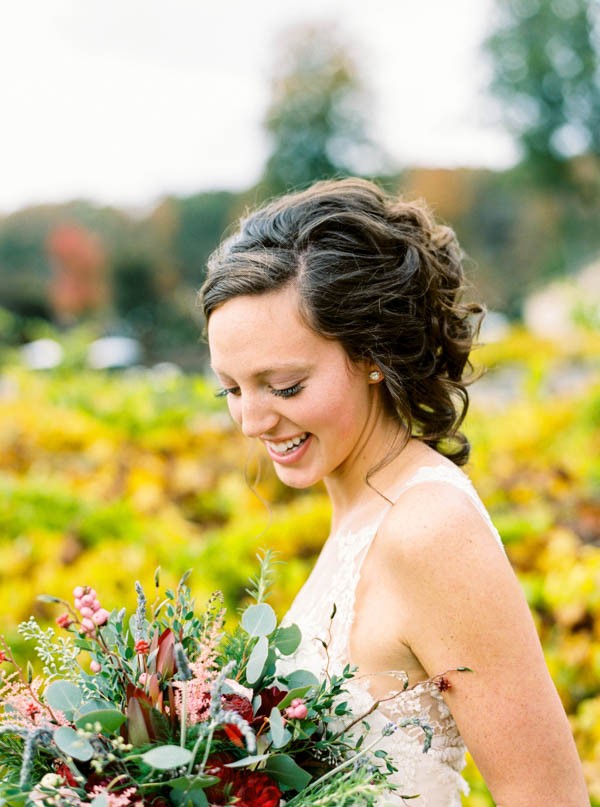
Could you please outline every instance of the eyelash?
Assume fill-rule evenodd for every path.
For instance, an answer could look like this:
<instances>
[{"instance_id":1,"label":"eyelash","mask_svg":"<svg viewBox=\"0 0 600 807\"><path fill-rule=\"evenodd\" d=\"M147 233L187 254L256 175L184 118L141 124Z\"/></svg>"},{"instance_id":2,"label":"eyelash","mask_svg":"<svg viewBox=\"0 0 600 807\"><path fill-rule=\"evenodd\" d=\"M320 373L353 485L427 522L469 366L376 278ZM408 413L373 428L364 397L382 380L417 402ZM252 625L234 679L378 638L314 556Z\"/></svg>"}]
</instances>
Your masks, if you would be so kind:
<instances>
[{"instance_id":1,"label":"eyelash","mask_svg":"<svg viewBox=\"0 0 600 807\"><path fill-rule=\"evenodd\" d=\"M287 388L281 389L271 389L271 393L277 397L286 398L292 398L305 388L302 384L298 383ZM216 397L226 397L231 394L236 394L236 391L240 391L238 387L233 387L229 388L222 388L215 393Z\"/></svg>"}]
</instances>

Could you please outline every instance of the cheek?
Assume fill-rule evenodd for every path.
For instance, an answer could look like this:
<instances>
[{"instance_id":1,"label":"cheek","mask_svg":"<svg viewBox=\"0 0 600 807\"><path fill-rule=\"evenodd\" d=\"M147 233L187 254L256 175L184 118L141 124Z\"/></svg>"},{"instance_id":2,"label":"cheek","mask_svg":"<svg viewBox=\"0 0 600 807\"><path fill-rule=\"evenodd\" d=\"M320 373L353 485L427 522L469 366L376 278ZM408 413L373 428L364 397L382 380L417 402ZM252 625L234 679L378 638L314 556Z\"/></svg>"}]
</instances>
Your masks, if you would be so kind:
<instances>
[{"instance_id":1,"label":"cheek","mask_svg":"<svg viewBox=\"0 0 600 807\"><path fill-rule=\"evenodd\" d=\"M354 391L342 387L341 390L329 395L324 406L322 406L316 419L324 433L328 433L333 440L341 443L352 439L357 428L361 429L368 413L368 399Z\"/></svg>"}]
</instances>

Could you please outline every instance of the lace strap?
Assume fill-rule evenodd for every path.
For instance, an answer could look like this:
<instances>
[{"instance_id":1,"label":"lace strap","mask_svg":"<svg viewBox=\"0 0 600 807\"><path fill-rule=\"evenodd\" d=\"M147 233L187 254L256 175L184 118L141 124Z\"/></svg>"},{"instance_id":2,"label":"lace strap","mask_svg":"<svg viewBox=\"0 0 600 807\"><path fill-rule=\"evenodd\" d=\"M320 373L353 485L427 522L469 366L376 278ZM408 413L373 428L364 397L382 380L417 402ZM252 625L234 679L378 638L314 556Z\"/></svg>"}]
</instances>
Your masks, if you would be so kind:
<instances>
[{"instance_id":1,"label":"lace strap","mask_svg":"<svg viewBox=\"0 0 600 807\"><path fill-rule=\"evenodd\" d=\"M435 466L422 466L404 483L398 492L396 498L400 496L407 490L419 484L431 482L439 482L446 483L458 488L469 498L484 521L502 548L503 548L502 540L485 507L468 476L457 467L452 467L440 464Z\"/></svg>"}]
</instances>

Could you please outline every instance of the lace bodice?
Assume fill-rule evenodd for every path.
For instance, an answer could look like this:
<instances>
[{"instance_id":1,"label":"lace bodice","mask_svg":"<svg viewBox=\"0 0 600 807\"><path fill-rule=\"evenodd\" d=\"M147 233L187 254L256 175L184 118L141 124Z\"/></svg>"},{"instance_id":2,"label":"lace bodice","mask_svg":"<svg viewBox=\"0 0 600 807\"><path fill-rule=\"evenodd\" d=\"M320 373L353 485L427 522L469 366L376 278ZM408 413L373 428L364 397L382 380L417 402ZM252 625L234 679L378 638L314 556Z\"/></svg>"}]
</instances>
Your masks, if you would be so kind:
<instances>
[{"instance_id":1,"label":"lace bodice","mask_svg":"<svg viewBox=\"0 0 600 807\"><path fill-rule=\"evenodd\" d=\"M424 807L461 807L460 792L467 792L466 784L460 773L464 765L465 748L453 718L437 686L433 683L423 683L400 694L377 708L368 718L370 727L369 740L381 736L380 746L391 754L398 769L393 779L401 788L384 799L380 805L405 805L400 795L421 795L409 803ZM284 620L284 624L297 623L304 639L295 654L281 664L280 673L300 668L309 670L321 678L326 674L340 674L350 659L349 646L351 628L354 620L355 596L363 563L380 524L387 511L386 507L377 519L359 531L342 531L332 534L325 544L312 572L294 601ZM420 468L401 488L398 495L416 485L431 482L443 482L458 488L470 499L498 542L500 538L486 510L467 476L457 468L441 465ZM360 677L360 671L348 686L348 699L355 715L366 713L375 703L370 693L368 677ZM390 736L382 736L382 729L387 723L415 717L421 718L433 728L434 736L431 748L427 754L423 754L423 733L418 726L399 728Z\"/></svg>"}]
</instances>

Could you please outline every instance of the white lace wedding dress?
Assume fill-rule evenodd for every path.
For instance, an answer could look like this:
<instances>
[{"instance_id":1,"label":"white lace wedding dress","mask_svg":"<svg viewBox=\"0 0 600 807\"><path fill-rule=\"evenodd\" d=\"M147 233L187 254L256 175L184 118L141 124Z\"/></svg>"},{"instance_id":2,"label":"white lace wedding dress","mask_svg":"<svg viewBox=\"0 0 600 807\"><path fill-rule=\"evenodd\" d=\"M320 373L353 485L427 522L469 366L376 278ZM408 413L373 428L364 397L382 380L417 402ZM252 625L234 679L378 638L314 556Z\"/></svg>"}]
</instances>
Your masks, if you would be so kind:
<instances>
[{"instance_id":1,"label":"white lace wedding dress","mask_svg":"<svg viewBox=\"0 0 600 807\"><path fill-rule=\"evenodd\" d=\"M398 771L391 779L400 788L380 801L380 806L413 804L417 807L461 807L461 792L469 792L461 773L464 763L465 747L453 718L437 686L432 683L425 683L409 690L376 709L367 719L370 726L368 741L381 736L381 742L377 745L391 753ZM349 639L354 616L355 595L362 565L387 507L377 520L357 532L343 531L332 534L326 542L311 574L295 599L284 620L284 624L297 623L304 639L295 654L284 662L279 669L282 674L291 669L308 669L321 679L327 670L329 674L340 674L349 660ZM460 489L473 503L489 527L493 536L500 542L500 537L468 477L460 469L442 465L421 467L401 488L398 495L413 486L431 482L450 484ZM355 677L349 684L348 700L354 714L364 714L373 706L374 700L369 691L368 678ZM431 749L423 754L423 731L417 726L397 729L387 737L382 735L383 728L390 723L416 717L423 719L434 731ZM420 795L407 803L401 796ZM335 603L336 609L334 620L330 619ZM328 645L327 655L321 641Z\"/></svg>"}]
</instances>

